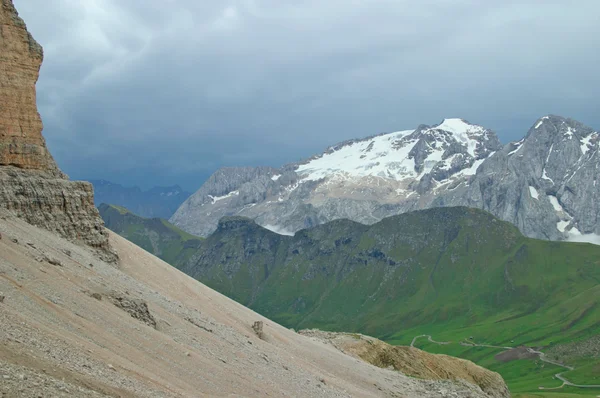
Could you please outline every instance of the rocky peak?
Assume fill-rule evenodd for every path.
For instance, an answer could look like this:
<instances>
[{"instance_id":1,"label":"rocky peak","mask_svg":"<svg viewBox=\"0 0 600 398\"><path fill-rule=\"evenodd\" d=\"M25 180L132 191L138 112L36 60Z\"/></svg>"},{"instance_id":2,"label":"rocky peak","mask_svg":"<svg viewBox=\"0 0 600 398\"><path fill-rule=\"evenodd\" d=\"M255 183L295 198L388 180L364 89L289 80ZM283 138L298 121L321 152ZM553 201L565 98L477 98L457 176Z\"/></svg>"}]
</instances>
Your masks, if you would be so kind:
<instances>
[{"instance_id":1,"label":"rocky peak","mask_svg":"<svg viewBox=\"0 0 600 398\"><path fill-rule=\"evenodd\" d=\"M94 205L92 185L85 182L72 182L61 172L47 148L42 132L42 122L36 106L36 84L43 57L42 48L27 31L25 24L18 14L11 0L1 0L0 19L0 209L4 209L32 224L49 230L71 240L93 247L104 260L116 261L116 255L108 243L108 234Z\"/></svg>"},{"instance_id":2,"label":"rocky peak","mask_svg":"<svg viewBox=\"0 0 600 398\"><path fill-rule=\"evenodd\" d=\"M547 115L537 120L523 140L510 145L509 156L518 158L523 162L528 163L536 174L543 180L544 184L557 185L559 181L564 181L578 168L587 161L597 147L598 134L589 127L573 119L552 115Z\"/></svg>"},{"instance_id":3,"label":"rocky peak","mask_svg":"<svg viewBox=\"0 0 600 398\"><path fill-rule=\"evenodd\" d=\"M406 141L415 140L416 142L409 154L409 158L415 159L415 172L422 174L428 174L433 172L433 179L443 179L461 170L472 166L478 160L487 158L492 153L503 148L495 133L481 126L471 124L463 119L451 119L445 119L437 125L431 127L424 125L419 126L412 134L405 138ZM427 178L426 175L420 178Z\"/></svg>"},{"instance_id":4,"label":"rocky peak","mask_svg":"<svg viewBox=\"0 0 600 398\"><path fill-rule=\"evenodd\" d=\"M554 115L547 115L537 120L527 134L526 139L541 137L544 137L557 142L571 140L580 140L586 137L590 134L594 132L591 128L577 121L572 119Z\"/></svg>"}]
</instances>

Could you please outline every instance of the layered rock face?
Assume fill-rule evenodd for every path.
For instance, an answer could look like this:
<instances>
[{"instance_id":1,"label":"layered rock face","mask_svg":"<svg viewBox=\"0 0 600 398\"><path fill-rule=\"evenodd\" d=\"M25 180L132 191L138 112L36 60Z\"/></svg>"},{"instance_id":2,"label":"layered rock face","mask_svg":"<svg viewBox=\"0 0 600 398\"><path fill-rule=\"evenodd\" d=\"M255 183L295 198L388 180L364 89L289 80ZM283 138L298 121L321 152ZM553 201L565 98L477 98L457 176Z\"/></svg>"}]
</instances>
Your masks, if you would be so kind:
<instances>
[{"instance_id":1,"label":"layered rock face","mask_svg":"<svg viewBox=\"0 0 600 398\"><path fill-rule=\"evenodd\" d=\"M45 141L41 133L43 127L41 119L36 106L36 92L35 87L43 57L42 47L34 40L27 30L23 21L18 15L11 0L2 0L0 17L0 82L0 166L10 165L25 169L43 170L59 176L60 172L46 146Z\"/></svg>"},{"instance_id":2,"label":"layered rock face","mask_svg":"<svg viewBox=\"0 0 600 398\"><path fill-rule=\"evenodd\" d=\"M36 93L35 88L43 56L42 48L27 31L25 24L18 14L11 0L1 0L0 19L0 208L6 209L30 223L57 233L64 237L96 248L104 260L115 261L116 256L109 246L107 233L94 203L92 185L85 182L71 182L59 169L47 148L42 133L42 122L36 106Z\"/></svg>"},{"instance_id":3,"label":"layered rock face","mask_svg":"<svg viewBox=\"0 0 600 398\"><path fill-rule=\"evenodd\" d=\"M555 240L600 240L600 186L597 182L597 171L600 166L598 133L572 119L549 115L538 120L521 141L502 145L493 131L460 119L447 119L435 126L420 126L416 129L380 135L341 143L299 164L291 164L279 169L221 169L180 207L170 222L196 235L207 236L215 230L222 216L239 215L251 218L261 225L280 233L291 233L336 219L345 218L365 224L372 224L386 217L419 209L449 206L465 206L483 209L515 225L528 237Z\"/></svg>"}]
</instances>

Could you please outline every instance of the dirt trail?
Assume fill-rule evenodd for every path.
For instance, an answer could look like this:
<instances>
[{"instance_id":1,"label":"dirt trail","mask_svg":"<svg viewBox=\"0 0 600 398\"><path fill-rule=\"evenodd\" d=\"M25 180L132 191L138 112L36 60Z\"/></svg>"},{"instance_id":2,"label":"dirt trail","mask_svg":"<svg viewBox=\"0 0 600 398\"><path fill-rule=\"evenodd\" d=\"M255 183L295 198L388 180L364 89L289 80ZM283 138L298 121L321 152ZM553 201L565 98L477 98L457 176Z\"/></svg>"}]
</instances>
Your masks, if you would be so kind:
<instances>
[{"instance_id":1,"label":"dirt trail","mask_svg":"<svg viewBox=\"0 0 600 398\"><path fill-rule=\"evenodd\" d=\"M440 342L434 341L430 335L420 335L415 337L414 337L410 345L412 347L414 347L414 345L418 339L423 337L427 337L430 342L440 345L446 345L452 343L450 342Z\"/></svg>"}]
</instances>

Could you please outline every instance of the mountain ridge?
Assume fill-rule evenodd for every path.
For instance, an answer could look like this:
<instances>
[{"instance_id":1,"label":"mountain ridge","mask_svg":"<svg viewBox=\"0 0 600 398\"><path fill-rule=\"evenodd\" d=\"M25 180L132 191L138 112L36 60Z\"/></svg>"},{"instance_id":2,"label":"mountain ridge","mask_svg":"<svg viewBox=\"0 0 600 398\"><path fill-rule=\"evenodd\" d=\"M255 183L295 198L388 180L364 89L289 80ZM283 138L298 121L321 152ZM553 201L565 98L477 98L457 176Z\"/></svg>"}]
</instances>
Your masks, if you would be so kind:
<instances>
[{"instance_id":1,"label":"mountain ridge","mask_svg":"<svg viewBox=\"0 0 600 398\"><path fill-rule=\"evenodd\" d=\"M104 203L109 203L122 206L141 216L149 218L153 218L157 217L166 219L170 218L179 207L191 194L183 189L178 185L162 187L153 187L147 190L143 190L136 186L128 187L105 180L97 180L93 179L88 181L93 185L95 193L94 202L97 207Z\"/></svg>"},{"instance_id":2,"label":"mountain ridge","mask_svg":"<svg viewBox=\"0 0 600 398\"><path fill-rule=\"evenodd\" d=\"M460 119L446 119L434 126L421 125L417 129L381 134L361 139L348 140L329 147L323 152L300 162L288 164L279 169L269 168L224 168L219 170L177 210L170 221L188 232L205 237L214 231L220 218L229 215L242 215L255 219L259 224L288 234L338 218L347 218L369 225L385 217L414 210L440 206L465 206L481 208L517 226L526 236L551 240L566 240L589 234L600 235L597 219L599 211L590 199L600 198L600 192L595 184L585 183L596 180L592 173L600 162L598 155L598 133L574 120L548 114L534 123L523 140L502 145L493 131ZM502 180L518 181L517 188L512 188ZM216 182L226 180L235 175L227 186ZM570 171L568 166L579 163L580 168ZM556 154L565 152L564 160Z\"/></svg>"},{"instance_id":3,"label":"mountain ridge","mask_svg":"<svg viewBox=\"0 0 600 398\"><path fill-rule=\"evenodd\" d=\"M436 207L388 217L372 225L365 225L346 219L339 219L298 231L292 236L281 235L266 229L247 217L233 216L221 218L216 231L201 242L196 252L183 262L170 262L176 267L218 291L288 327L296 329L309 328L367 334L396 345L409 345L417 336L430 335L436 340L450 343L418 345L432 352L457 356L474 361L503 375L514 393L535 392L540 385L548 387L553 375L565 368L551 368L534 361L506 362L495 359L496 355L514 348L514 353L530 349L551 353L554 361L566 360L570 368L577 368L564 376L583 385L596 384L591 377L598 364L597 360L573 347L593 347L599 329L600 293L600 247L588 244L538 240L526 237L513 225L479 209L463 207Z\"/></svg>"}]
</instances>

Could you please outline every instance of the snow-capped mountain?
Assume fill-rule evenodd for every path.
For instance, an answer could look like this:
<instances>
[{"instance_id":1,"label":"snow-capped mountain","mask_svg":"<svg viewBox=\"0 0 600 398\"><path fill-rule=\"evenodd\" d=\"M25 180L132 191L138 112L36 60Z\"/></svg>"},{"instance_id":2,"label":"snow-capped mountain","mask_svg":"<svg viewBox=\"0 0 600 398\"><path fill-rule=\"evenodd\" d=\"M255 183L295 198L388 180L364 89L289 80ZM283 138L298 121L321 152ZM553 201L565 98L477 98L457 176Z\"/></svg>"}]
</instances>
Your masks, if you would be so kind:
<instances>
[{"instance_id":1,"label":"snow-capped mountain","mask_svg":"<svg viewBox=\"0 0 600 398\"><path fill-rule=\"evenodd\" d=\"M482 208L516 225L525 235L546 239L557 240L564 239L588 241L597 241L600 234L600 184L598 184L600 161L598 150L599 134L588 127L574 120L555 116L545 116L534 124L523 140L509 144L482 164L466 192L453 192L433 202L433 206L443 206L459 204Z\"/></svg>"},{"instance_id":2,"label":"snow-capped mountain","mask_svg":"<svg viewBox=\"0 0 600 398\"><path fill-rule=\"evenodd\" d=\"M538 120L523 140L503 146L493 131L460 119L445 119L441 124L342 142L301 163L287 165L280 169L266 168L226 168L218 171L177 210L171 221L189 232L204 236L214 231L220 218L227 215L243 215L254 219L260 224L281 233L289 233L338 218L346 218L369 224L388 216L412 210L438 206L461 205L482 208L516 225L528 236L550 239L564 239L579 234L599 233L595 222L597 212L587 203L597 197L594 172L598 164L598 134L576 121L554 116L547 116Z\"/></svg>"}]
</instances>

